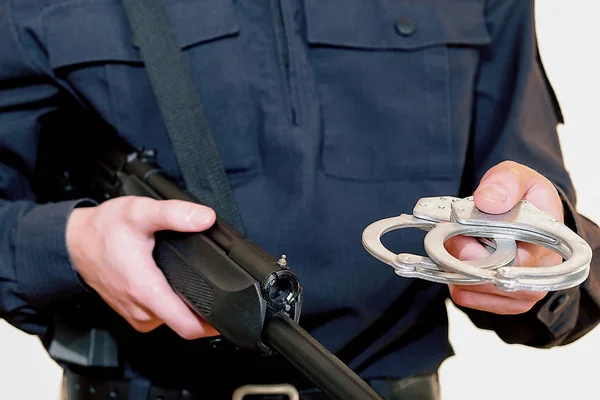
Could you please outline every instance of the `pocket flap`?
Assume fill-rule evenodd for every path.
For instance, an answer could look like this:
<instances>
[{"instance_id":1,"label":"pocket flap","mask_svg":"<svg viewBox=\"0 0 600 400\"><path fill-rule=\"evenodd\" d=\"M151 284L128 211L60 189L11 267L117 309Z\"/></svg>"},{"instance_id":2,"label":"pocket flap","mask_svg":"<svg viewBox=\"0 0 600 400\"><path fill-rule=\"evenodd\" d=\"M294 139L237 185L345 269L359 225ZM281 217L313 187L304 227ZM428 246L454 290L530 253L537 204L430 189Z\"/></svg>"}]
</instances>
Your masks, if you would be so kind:
<instances>
[{"instance_id":1,"label":"pocket flap","mask_svg":"<svg viewBox=\"0 0 600 400\"><path fill-rule=\"evenodd\" d=\"M61 3L44 10L43 19L44 38L47 48L51 66L55 68L76 64L100 61L141 62L141 57L132 40L132 33L123 7L118 1L73 1ZM172 27L183 49L198 44L238 33L239 27L232 0L214 0L204 1L178 0L165 2Z\"/></svg>"},{"instance_id":2,"label":"pocket flap","mask_svg":"<svg viewBox=\"0 0 600 400\"><path fill-rule=\"evenodd\" d=\"M391 49L410 50L429 46L446 44L463 45L484 45L491 42L485 19L484 1L478 0L440 1L358 0L305 0L307 24L307 40L313 44L372 49Z\"/></svg>"}]
</instances>

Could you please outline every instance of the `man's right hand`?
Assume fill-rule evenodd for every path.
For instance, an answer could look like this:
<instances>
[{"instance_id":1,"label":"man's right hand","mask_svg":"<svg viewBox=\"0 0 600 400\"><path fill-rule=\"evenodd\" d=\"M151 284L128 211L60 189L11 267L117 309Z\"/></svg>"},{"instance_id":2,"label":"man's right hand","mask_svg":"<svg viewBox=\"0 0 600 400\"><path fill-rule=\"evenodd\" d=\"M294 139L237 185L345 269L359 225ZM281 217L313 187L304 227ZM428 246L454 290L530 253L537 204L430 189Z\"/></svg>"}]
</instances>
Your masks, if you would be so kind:
<instances>
[{"instance_id":1,"label":"man's right hand","mask_svg":"<svg viewBox=\"0 0 600 400\"><path fill-rule=\"evenodd\" d=\"M152 255L155 243L154 233L161 230L185 232L196 232L208 229L215 222L216 216L212 209L198 204L176 200L156 200L145 197L126 196L109 200L95 207L73 209L67 223L66 234L67 247L74 267L86 283L92 288L118 313L127 320L132 327L141 332L148 332L164 324L168 326L185 340L218 335L217 331L189 308L185 302L173 291L160 269L156 265Z\"/></svg>"}]
</instances>

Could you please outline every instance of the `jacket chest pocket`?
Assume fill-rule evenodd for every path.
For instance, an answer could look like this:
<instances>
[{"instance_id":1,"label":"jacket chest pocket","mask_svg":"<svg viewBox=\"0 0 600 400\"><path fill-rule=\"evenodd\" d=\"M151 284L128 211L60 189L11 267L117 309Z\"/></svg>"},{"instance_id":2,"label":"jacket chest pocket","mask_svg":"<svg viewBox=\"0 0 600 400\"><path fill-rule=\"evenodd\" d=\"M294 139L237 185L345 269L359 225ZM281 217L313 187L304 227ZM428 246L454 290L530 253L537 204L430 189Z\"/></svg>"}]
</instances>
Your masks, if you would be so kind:
<instances>
[{"instance_id":1,"label":"jacket chest pocket","mask_svg":"<svg viewBox=\"0 0 600 400\"><path fill-rule=\"evenodd\" d=\"M317 82L321 104L324 134L322 153L322 166L328 175L343 178L365 180L394 180L428 178L446 178L455 175L458 167L454 161L452 118L458 117L454 115L453 92L462 85L472 90L472 86L452 81L474 76L477 66L480 47L491 42L485 24L483 0L442 1L366 0L304 0L310 60ZM458 95L471 96L471 92Z\"/></svg>"},{"instance_id":2,"label":"jacket chest pocket","mask_svg":"<svg viewBox=\"0 0 600 400\"><path fill-rule=\"evenodd\" d=\"M178 175L174 155L169 152L170 145L148 76L131 32L123 6L116 0L81 0L62 2L43 11L43 32L49 61L55 73L71 91L98 111L136 146L149 146L158 148L159 161L171 174ZM189 63L195 84L226 170L231 173L254 171L259 159L256 131L251 118L247 81L242 72L240 57L239 27L233 0L164 0L167 11L178 41Z\"/></svg>"}]
</instances>

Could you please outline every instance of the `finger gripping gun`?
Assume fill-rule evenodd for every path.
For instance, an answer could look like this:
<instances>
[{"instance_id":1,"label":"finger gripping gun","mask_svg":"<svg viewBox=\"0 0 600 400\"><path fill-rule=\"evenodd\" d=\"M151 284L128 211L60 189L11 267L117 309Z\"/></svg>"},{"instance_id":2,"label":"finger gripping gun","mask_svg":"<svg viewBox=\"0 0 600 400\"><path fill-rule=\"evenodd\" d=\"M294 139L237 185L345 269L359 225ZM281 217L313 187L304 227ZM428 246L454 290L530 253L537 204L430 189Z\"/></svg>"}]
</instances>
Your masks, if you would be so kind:
<instances>
[{"instance_id":1,"label":"finger gripping gun","mask_svg":"<svg viewBox=\"0 0 600 400\"><path fill-rule=\"evenodd\" d=\"M218 216L214 225L206 231L195 233L165 231L157 232L153 257L171 286L189 306L215 328L226 341L241 349L266 355L279 353L315 384L324 393L333 399L357 400L382 399L370 386L299 326L302 298L302 288L297 277L288 266L285 256L273 257ZM176 199L202 204L200 200L184 190L157 165L155 150L135 148L121 138L112 127L100 120L88 118L80 124L75 122L81 116L60 114L47 114L41 122L47 126L61 126L61 132L42 136L40 146L45 152L39 154L38 165L52 165L57 172L44 171L42 181L37 183L49 198L88 198L100 202L120 196L145 196L160 200ZM58 133L61 137L70 146L59 146L55 140ZM77 152L68 151L67 148L77 148Z\"/></svg>"}]
</instances>

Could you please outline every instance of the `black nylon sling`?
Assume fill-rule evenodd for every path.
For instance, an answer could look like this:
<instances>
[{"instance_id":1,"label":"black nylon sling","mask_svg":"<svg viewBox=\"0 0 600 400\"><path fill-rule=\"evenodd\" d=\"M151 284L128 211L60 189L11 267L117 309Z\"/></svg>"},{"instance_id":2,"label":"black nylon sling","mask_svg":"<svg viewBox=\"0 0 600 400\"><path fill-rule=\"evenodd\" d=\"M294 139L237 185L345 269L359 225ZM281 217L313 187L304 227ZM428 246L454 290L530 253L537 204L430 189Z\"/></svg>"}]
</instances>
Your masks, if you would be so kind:
<instances>
[{"instance_id":1,"label":"black nylon sling","mask_svg":"<svg viewBox=\"0 0 600 400\"><path fill-rule=\"evenodd\" d=\"M237 209L235 205L222 163L211 133L185 57L178 43L164 7L162 0L122 0L134 37L135 44L139 49L176 155L188 190L205 203L215 208L218 214L224 218L243 233L243 229ZM336 353L342 362L349 364L360 354L378 337L391 329L407 312L407 305L416 293L429 287L429 283L414 282L410 285L405 294L360 332ZM404 334L395 340L401 342L406 335Z\"/></svg>"},{"instance_id":2,"label":"black nylon sling","mask_svg":"<svg viewBox=\"0 0 600 400\"><path fill-rule=\"evenodd\" d=\"M219 153L208 125L200 99L195 89L190 69L169 21L167 13L161 0L122 0L134 36L133 40L139 49L168 134L186 185L186 189L204 203L214 208L217 214L243 233L243 227Z\"/></svg>"}]
</instances>

